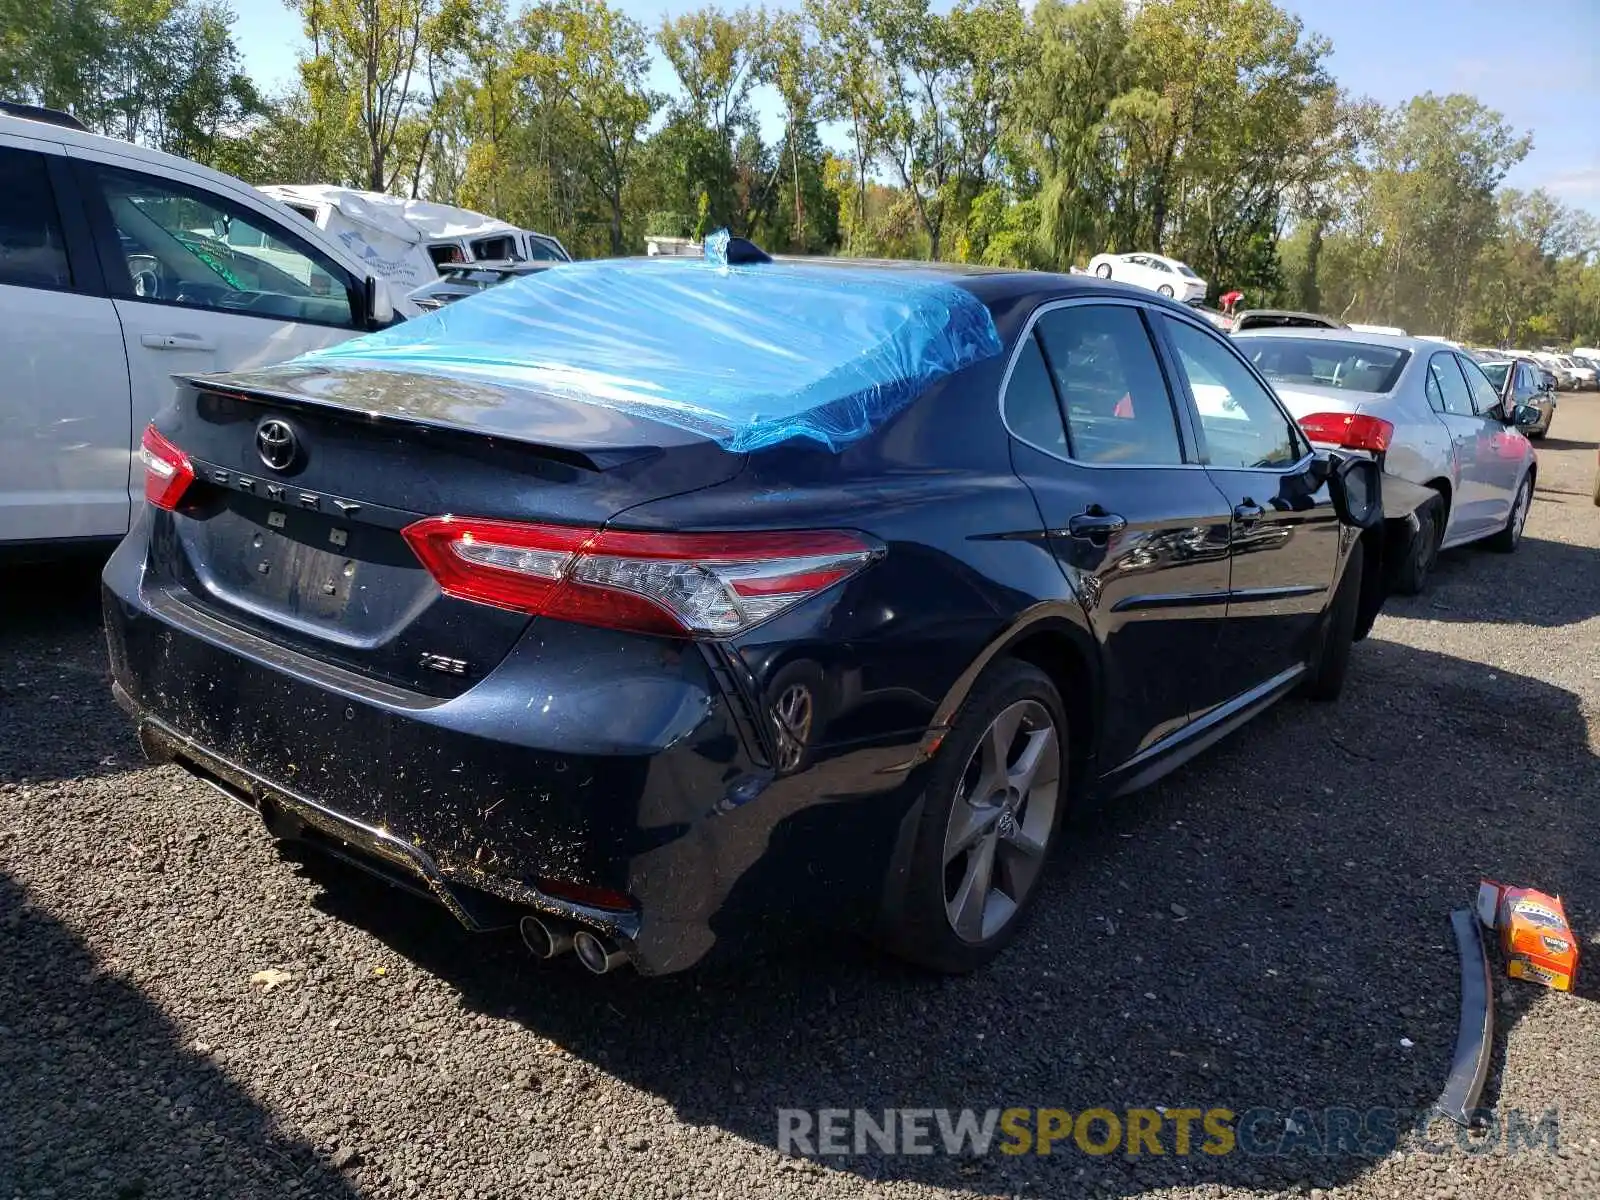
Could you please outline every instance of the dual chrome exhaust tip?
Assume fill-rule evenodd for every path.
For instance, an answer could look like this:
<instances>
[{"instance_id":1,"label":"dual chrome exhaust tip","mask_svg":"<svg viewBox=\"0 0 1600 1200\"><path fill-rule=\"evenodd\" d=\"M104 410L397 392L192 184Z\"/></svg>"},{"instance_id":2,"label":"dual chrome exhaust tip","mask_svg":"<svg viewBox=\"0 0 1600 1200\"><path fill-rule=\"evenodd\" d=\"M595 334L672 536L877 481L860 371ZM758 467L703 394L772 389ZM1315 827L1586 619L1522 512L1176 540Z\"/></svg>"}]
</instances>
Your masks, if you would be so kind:
<instances>
[{"instance_id":1,"label":"dual chrome exhaust tip","mask_svg":"<svg viewBox=\"0 0 1600 1200\"><path fill-rule=\"evenodd\" d=\"M520 921L519 930L525 945L533 957L547 962L570 950L574 951L579 962L588 970L597 975L602 975L628 962L627 953L612 940L586 929L574 930L536 915L526 915Z\"/></svg>"}]
</instances>

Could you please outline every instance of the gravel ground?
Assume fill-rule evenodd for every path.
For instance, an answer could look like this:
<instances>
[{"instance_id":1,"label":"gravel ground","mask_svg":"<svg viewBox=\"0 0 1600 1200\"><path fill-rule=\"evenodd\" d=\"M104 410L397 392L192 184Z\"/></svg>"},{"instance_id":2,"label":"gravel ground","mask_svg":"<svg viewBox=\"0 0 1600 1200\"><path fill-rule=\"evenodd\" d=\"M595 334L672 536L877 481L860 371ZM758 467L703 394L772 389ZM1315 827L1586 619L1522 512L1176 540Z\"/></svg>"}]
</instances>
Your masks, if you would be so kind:
<instances>
[{"instance_id":1,"label":"gravel ground","mask_svg":"<svg viewBox=\"0 0 1600 1200\"><path fill-rule=\"evenodd\" d=\"M1600 953L1600 867L1591 849L1600 774L1600 511L1591 502L1600 398L1563 398L1522 552L1510 558L1470 549L1446 555L1428 595L1392 604L1356 657L1344 701L1331 709L1290 701L1138 799L1076 823L1030 931L992 970L956 982L915 976L852 946L784 946L764 961L656 981L532 964L512 940L467 938L437 911L342 868L278 851L248 815L173 768L148 768L108 694L92 570L0 575L0 1197L577 1197L1247 1195L1494 1197L1600 1195L1600 974L1569 996L1502 982L1494 1066L1484 1102L1532 1116L1558 1109L1561 1148L1506 1155L1503 1144L1359 1155L1092 1157L1068 1147L1048 1157L863 1156L815 1161L778 1153L777 1107L1154 1106L1425 1108L1443 1086L1455 1030L1458 969L1447 918L1485 875L1559 890L1590 955Z\"/></svg>"}]
</instances>

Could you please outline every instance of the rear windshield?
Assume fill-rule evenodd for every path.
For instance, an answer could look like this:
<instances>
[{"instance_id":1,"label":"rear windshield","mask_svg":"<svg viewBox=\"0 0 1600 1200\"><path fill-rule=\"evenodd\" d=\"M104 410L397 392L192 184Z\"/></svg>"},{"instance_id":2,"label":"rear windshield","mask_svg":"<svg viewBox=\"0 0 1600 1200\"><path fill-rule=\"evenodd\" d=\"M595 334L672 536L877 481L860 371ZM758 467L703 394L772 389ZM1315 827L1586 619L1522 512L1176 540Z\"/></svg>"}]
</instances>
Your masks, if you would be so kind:
<instances>
[{"instance_id":1,"label":"rear windshield","mask_svg":"<svg viewBox=\"0 0 1600 1200\"><path fill-rule=\"evenodd\" d=\"M1176 265L1179 272L1185 276L1191 278L1199 278L1197 274L1189 267L1181 262L1174 265Z\"/></svg>"},{"instance_id":2,"label":"rear windshield","mask_svg":"<svg viewBox=\"0 0 1600 1200\"><path fill-rule=\"evenodd\" d=\"M1487 376L1497 389L1503 389L1511 363L1502 361L1496 362L1479 362L1483 373Z\"/></svg>"},{"instance_id":3,"label":"rear windshield","mask_svg":"<svg viewBox=\"0 0 1600 1200\"><path fill-rule=\"evenodd\" d=\"M1238 345L1265 376L1276 382L1320 386L1367 392L1388 392L1393 388L1410 355L1409 350L1356 342L1290 337L1263 337L1256 339L1240 339Z\"/></svg>"}]
</instances>

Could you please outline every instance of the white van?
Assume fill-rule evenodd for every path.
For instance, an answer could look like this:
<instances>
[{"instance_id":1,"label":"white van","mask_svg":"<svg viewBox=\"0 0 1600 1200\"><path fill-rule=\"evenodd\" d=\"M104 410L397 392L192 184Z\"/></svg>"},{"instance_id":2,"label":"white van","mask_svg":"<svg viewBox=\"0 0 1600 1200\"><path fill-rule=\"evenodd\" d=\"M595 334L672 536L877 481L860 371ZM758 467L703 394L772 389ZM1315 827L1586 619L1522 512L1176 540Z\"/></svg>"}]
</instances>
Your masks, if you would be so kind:
<instances>
[{"instance_id":1,"label":"white van","mask_svg":"<svg viewBox=\"0 0 1600 1200\"><path fill-rule=\"evenodd\" d=\"M420 310L337 243L249 185L193 162L85 131L63 114L14 106L0 114L0 405L0 555L42 557L122 538L144 486L144 471L134 457L147 422L174 396L172 376L261 367L350 338Z\"/></svg>"},{"instance_id":2,"label":"white van","mask_svg":"<svg viewBox=\"0 0 1600 1200\"><path fill-rule=\"evenodd\" d=\"M487 260L571 261L566 249L554 237L521 229L485 215L452 206L329 185L267 185L260 190L282 202L334 238L373 271L408 291L434 281L446 266Z\"/></svg>"}]
</instances>

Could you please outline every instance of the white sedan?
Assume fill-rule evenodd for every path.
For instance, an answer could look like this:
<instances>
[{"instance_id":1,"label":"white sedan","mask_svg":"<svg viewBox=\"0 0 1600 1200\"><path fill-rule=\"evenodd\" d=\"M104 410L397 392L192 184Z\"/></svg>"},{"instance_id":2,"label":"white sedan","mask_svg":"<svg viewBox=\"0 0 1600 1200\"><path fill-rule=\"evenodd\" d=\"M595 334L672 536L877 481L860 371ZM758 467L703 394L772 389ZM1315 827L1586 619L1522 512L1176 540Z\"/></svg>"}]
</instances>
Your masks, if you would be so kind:
<instances>
[{"instance_id":1,"label":"white sedan","mask_svg":"<svg viewBox=\"0 0 1600 1200\"><path fill-rule=\"evenodd\" d=\"M1111 278L1145 288L1185 303L1204 299L1208 284L1185 264L1175 259L1152 254L1135 253L1131 254L1104 254L1095 256L1090 263L1090 272L1102 278Z\"/></svg>"}]
</instances>

